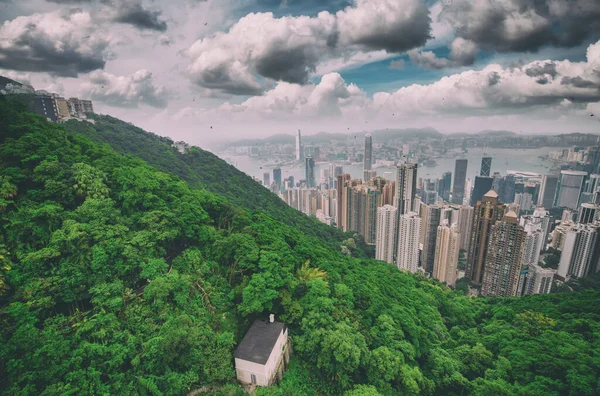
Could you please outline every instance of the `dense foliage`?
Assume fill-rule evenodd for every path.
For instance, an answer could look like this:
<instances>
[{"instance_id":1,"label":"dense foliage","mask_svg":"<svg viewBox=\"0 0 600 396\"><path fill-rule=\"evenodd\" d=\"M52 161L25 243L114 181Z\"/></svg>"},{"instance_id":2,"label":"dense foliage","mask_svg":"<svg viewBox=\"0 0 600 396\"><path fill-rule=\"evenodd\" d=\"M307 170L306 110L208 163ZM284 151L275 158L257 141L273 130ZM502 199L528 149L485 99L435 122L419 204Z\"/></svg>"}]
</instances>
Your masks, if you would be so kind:
<instances>
[{"instance_id":1,"label":"dense foliage","mask_svg":"<svg viewBox=\"0 0 600 396\"><path fill-rule=\"evenodd\" d=\"M470 299L434 281L401 272L385 263L347 256L327 242L266 213L243 211L219 196L155 169L141 160L115 151L28 113L20 105L0 99L0 335L0 392L5 395L104 394L180 395L199 389L219 394L242 393L235 383L232 351L254 319L272 312L289 325L294 353L292 364L280 385L258 391L263 395L346 394L350 395L405 394L546 395L553 394L592 395L598 393L600 316L599 293L595 290L515 299ZM231 184L225 177L215 183Z\"/></svg>"},{"instance_id":2,"label":"dense foliage","mask_svg":"<svg viewBox=\"0 0 600 396\"><path fill-rule=\"evenodd\" d=\"M320 238L337 247L342 241L351 236L329 226L314 221L289 206L274 194L267 194L265 188L232 165L228 164L210 152L193 146L187 154L181 154L171 146L173 140L146 132L130 124L109 116L91 114L96 124L72 120L65 124L65 129L70 132L84 135L97 142L110 145L115 151L140 158L161 171L175 175L195 186L220 195L233 204L252 212L262 212L270 215L285 223L301 230L304 234ZM374 256L373 249L361 243L362 239L355 238L359 244L353 254L363 256Z\"/></svg>"}]
</instances>

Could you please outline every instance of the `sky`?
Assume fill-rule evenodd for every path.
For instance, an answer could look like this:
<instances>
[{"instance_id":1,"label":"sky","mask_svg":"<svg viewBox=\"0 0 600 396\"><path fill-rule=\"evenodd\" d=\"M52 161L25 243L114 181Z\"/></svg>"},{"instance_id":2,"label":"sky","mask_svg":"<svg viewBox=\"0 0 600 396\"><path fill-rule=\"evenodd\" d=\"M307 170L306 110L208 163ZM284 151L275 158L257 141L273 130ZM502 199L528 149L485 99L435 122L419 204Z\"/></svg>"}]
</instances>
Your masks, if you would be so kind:
<instances>
[{"instance_id":1,"label":"sky","mask_svg":"<svg viewBox=\"0 0 600 396\"><path fill-rule=\"evenodd\" d=\"M583 132L600 133L600 0L102 0L0 0L0 74L51 92L93 100L96 112L126 120L150 131L201 146L239 138L264 137L277 133L358 132L387 128L433 127L444 133L473 132L490 129L504 129L526 134Z\"/></svg>"}]
</instances>

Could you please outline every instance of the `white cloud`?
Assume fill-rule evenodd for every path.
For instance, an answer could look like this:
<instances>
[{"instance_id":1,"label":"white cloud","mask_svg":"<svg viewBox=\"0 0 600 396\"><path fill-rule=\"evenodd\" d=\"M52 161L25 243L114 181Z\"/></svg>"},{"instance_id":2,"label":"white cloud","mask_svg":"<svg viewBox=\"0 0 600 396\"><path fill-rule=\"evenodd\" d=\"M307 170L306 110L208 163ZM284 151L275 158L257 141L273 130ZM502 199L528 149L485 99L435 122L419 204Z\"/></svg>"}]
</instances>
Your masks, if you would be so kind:
<instances>
[{"instance_id":1,"label":"white cloud","mask_svg":"<svg viewBox=\"0 0 600 396\"><path fill-rule=\"evenodd\" d=\"M360 64L373 59L383 59L391 52L400 52L423 45L429 37L429 18L427 9L420 0L358 0L354 6L345 8L334 15L327 12L321 12L315 17L304 16L275 18L272 13L251 13L242 18L227 31L197 41L185 52L192 62L187 71L193 82L203 87L240 95L254 95L262 92L264 79L300 84L307 84L311 75L324 74L337 68Z\"/></svg>"},{"instance_id":2,"label":"white cloud","mask_svg":"<svg viewBox=\"0 0 600 396\"><path fill-rule=\"evenodd\" d=\"M116 76L103 71L96 71L91 73L88 77L88 81L83 84L81 88L81 93L83 97L87 97L93 100L99 101L110 106L129 107L136 107L143 105L160 108L167 106L168 92L164 86L158 86L154 84L152 73L145 69L141 69L128 76Z\"/></svg>"}]
</instances>

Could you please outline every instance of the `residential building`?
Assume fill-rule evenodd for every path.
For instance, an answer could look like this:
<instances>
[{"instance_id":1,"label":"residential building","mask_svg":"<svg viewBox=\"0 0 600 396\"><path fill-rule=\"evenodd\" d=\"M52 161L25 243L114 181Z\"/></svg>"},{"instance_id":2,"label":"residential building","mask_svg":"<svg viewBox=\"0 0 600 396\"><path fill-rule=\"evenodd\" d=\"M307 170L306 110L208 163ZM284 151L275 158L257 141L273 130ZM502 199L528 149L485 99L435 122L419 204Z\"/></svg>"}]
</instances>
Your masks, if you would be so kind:
<instances>
[{"instance_id":1,"label":"residential building","mask_svg":"<svg viewBox=\"0 0 600 396\"><path fill-rule=\"evenodd\" d=\"M531 194L527 193L516 193L515 196L514 200L514 204L518 205L521 211L528 212L532 210L533 208L533 198Z\"/></svg>"},{"instance_id":2,"label":"residential building","mask_svg":"<svg viewBox=\"0 0 600 396\"><path fill-rule=\"evenodd\" d=\"M591 224L572 224L566 233L563 246L561 250L561 256L557 273L558 277L563 280L567 280L572 277L579 278L587 276L598 271L598 260L600 252L599 246L600 242L598 235L598 231L600 226Z\"/></svg>"},{"instance_id":3,"label":"residential building","mask_svg":"<svg viewBox=\"0 0 600 396\"><path fill-rule=\"evenodd\" d=\"M536 264L530 264L529 266L527 275L523 292L524 295L543 294L549 294L551 290L553 278L554 278L554 271L550 269L545 269Z\"/></svg>"},{"instance_id":4,"label":"residential building","mask_svg":"<svg viewBox=\"0 0 600 396\"><path fill-rule=\"evenodd\" d=\"M396 264L399 269L406 270L412 272L416 272L418 267L419 255L419 238L421 226L421 218L418 217L417 213L411 212L402 215L398 218L397 233L398 237L396 243L397 247L396 256Z\"/></svg>"},{"instance_id":5,"label":"residential building","mask_svg":"<svg viewBox=\"0 0 600 396\"><path fill-rule=\"evenodd\" d=\"M449 286L454 286L456 281L458 260L460 247L460 234L458 233L456 223L450 226L448 221L444 220L438 227L436 239L436 243L433 268L432 277Z\"/></svg>"},{"instance_id":6,"label":"residential building","mask_svg":"<svg viewBox=\"0 0 600 396\"><path fill-rule=\"evenodd\" d=\"M394 252L394 241L396 226L396 208L390 205L385 205L377 209L377 221L376 244L376 259L388 262L388 263L393 264Z\"/></svg>"},{"instance_id":7,"label":"residential building","mask_svg":"<svg viewBox=\"0 0 600 396\"><path fill-rule=\"evenodd\" d=\"M58 111L54 99L49 95L38 95L40 94L34 96L34 105L35 113L43 116L50 121L56 122L58 118Z\"/></svg>"},{"instance_id":8,"label":"residential building","mask_svg":"<svg viewBox=\"0 0 600 396\"><path fill-rule=\"evenodd\" d=\"M525 240L525 233L522 227L518 223L517 215L512 211L507 213L501 221L497 221L491 228L487 250L481 291L481 296L516 296L518 291L518 286L522 268Z\"/></svg>"},{"instance_id":9,"label":"residential building","mask_svg":"<svg viewBox=\"0 0 600 396\"><path fill-rule=\"evenodd\" d=\"M422 216L423 238L423 245L421 255L421 266L423 270L429 273L433 272L437 236L438 228L441 223L441 219L442 211L444 207L440 204L435 204L433 205L425 205L425 210L423 218Z\"/></svg>"},{"instance_id":10,"label":"residential building","mask_svg":"<svg viewBox=\"0 0 600 396\"><path fill-rule=\"evenodd\" d=\"M504 205L499 202L498 195L494 190L491 190L485 194L481 201L477 202L473 211L472 227L467 260L465 276L470 279L471 283L475 285L481 285L483 280L483 276L486 263L486 255L492 226L498 221L502 220L504 213Z\"/></svg>"},{"instance_id":11,"label":"residential building","mask_svg":"<svg viewBox=\"0 0 600 396\"><path fill-rule=\"evenodd\" d=\"M459 208L458 221L457 219L458 231L460 235L460 248L468 252L470 243L472 226L473 224L473 207L466 205L461 205Z\"/></svg>"},{"instance_id":12,"label":"residential building","mask_svg":"<svg viewBox=\"0 0 600 396\"><path fill-rule=\"evenodd\" d=\"M583 203L579 208L578 213L577 222L585 224L597 222L599 218L600 212L600 205L592 203Z\"/></svg>"}]
</instances>

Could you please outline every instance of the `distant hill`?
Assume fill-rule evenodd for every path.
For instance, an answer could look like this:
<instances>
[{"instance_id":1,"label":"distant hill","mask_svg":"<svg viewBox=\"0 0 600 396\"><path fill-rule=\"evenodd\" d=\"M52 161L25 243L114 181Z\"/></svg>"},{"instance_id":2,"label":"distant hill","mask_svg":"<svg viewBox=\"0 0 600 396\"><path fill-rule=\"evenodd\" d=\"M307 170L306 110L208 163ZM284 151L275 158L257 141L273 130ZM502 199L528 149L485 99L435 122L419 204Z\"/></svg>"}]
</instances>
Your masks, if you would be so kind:
<instances>
[{"instance_id":1,"label":"distant hill","mask_svg":"<svg viewBox=\"0 0 600 396\"><path fill-rule=\"evenodd\" d=\"M423 128L385 129L374 130L370 132L366 131L347 133L337 133L321 132L311 135L302 135L303 144L318 144L327 143L333 141L340 141L352 139L363 139L367 133L371 133L374 139L381 142L386 142L390 140L404 138L423 138L442 137L444 135L435 129L430 127ZM295 135L277 134L263 139L245 139L226 143L222 145L222 148L229 146L244 146L280 144L293 144L295 141Z\"/></svg>"},{"instance_id":2,"label":"distant hill","mask_svg":"<svg viewBox=\"0 0 600 396\"><path fill-rule=\"evenodd\" d=\"M68 131L86 136L97 142L107 144L117 152L138 157L160 170L177 176L190 183L222 196L240 208L254 212L263 212L299 229L309 235L325 241L335 246L351 235L324 224L290 207L280 198L266 189L247 175L210 152L193 146L188 154L181 154L171 147L172 140L146 131L131 124L106 115L93 115L94 124L72 120L63 124ZM361 251L371 251L372 249L360 244Z\"/></svg>"},{"instance_id":3,"label":"distant hill","mask_svg":"<svg viewBox=\"0 0 600 396\"><path fill-rule=\"evenodd\" d=\"M485 130L478 132L477 135L484 136L490 136L490 137L494 136L498 137L505 136L520 136L520 134L518 134L512 131L504 130Z\"/></svg>"}]
</instances>

